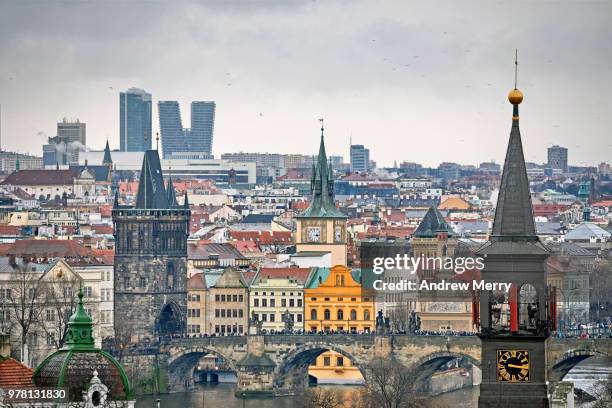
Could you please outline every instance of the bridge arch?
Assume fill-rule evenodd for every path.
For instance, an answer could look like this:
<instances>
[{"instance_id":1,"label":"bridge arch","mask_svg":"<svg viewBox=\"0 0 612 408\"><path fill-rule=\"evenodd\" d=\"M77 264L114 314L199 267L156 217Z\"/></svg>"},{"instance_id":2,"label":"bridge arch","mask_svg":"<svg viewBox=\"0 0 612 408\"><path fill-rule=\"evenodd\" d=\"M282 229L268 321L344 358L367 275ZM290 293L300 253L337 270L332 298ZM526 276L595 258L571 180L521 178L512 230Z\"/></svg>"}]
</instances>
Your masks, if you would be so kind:
<instances>
[{"instance_id":1,"label":"bridge arch","mask_svg":"<svg viewBox=\"0 0 612 408\"><path fill-rule=\"evenodd\" d=\"M554 382L561 381L569 371L579 363L593 356L603 356L610 358L611 356L607 353L599 350L586 348L572 349L566 352L556 360L549 370L548 375L549 381Z\"/></svg>"},{"instance_id":2,"label":"bridge arch","mask_svg":"<svg viewBox=\"0 0 612 408\"><path fill-rule=\"evenodd\" d=\"M196 367L201 358L207 355L213 355L222 359L227 363L231 371L238 372L235 362L214 348L208 347L195 346L181 348L168 354L167 366L168 372L168 384L171 391L177 391L190 388L193 384L193 375Z\"/></svg>"},{"instance_id":3,"label":"bridge arch","mask_svg":"<svg viewBox=\"0 0 612 408\"><path fill-rule=\"evenodd\" d=\"M299 346L294 350L287 354L279 363L275 369L273 375L274 380L273 385L273 389L286 393L291 393L305 387L308 383L308 367L313 364L318 356L327 351L333 351L349 359L352 365L357 368L365 379L364 362L356 355L336 344L318 343L312 344L304 344Z\"/></svg>"},{"instance_id":4,"label":"bridge arch","mask_svg":"<svg viewBox=\"0 0 612 408\"><path fill-rule=\"evenodd\" d=\"M416 381L421 383L422 391L427 391L426 382L434 373L442 368L446 364L455 359L463 359L469 362L473 366L480 368L480 361L467 354L449 351L440 351L428 354L418 359L412 366L416 372Z\"/></svg>"}]
</instances>

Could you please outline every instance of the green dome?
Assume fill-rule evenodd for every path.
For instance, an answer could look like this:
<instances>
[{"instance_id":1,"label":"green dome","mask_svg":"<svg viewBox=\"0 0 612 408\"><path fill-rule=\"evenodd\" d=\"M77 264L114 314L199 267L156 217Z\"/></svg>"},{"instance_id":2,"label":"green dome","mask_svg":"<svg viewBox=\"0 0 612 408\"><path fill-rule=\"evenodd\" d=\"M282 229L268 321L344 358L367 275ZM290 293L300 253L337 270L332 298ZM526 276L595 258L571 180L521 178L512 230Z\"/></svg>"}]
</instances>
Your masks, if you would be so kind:
<instances>
[{"instance_id":1,"label":"green dome","mask_svg":"<svg viewBox=\"0 0 612 408\"><path fill-rule=\"evenodd\" d=\"M33 376L33 380L37 387L57 388L67 388L70 401L82 401L83 392L87 390L95 370L101 382L109 388L109 400L130 400L134 397L126 374L120 363L110 354L96 347L93 338L93 323L91 318L86 312L83 306L83 294L81 289L78 296L79 300L76 312L72 315L69 321L66 346L48 356L36 369Z\"/></svg>"}]
</instances>

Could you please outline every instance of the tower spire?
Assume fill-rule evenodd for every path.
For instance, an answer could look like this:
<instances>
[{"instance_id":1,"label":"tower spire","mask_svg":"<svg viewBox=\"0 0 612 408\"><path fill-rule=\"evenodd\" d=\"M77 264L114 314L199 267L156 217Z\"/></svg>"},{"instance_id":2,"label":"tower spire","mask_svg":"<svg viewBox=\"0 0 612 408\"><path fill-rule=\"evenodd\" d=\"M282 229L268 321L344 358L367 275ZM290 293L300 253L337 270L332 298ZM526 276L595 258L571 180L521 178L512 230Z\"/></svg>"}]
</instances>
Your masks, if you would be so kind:
<instances>
[{"instance_id":1,"label":"tower spire","mask_svg":"<svg viewBox=\"0 0 612 408\"><path fill-rule=\"evenodd\" d=\"M513 107L512 125L504 165L492 233L492 239L496 240L515 239L537 240L535 229L529 184L526 168L519 125L518 105L523 101L523 93L515 87L510 92L507 98ZM517 55L515 52L515 86L516 86Z\"/></svg>"}]
</instances>

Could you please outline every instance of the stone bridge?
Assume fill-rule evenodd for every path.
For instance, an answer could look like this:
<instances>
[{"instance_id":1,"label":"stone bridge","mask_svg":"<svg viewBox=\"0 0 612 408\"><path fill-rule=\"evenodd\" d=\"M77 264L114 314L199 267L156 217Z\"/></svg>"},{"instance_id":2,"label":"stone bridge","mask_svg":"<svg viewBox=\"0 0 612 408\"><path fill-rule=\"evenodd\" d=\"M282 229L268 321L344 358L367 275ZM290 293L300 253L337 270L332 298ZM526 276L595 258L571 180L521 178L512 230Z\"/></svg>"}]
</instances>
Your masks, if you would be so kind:
<instances>
[{"instance_id":1,"label":"stone bridge","mask_svg":"<svg viewBox=\"0 0 612 408\"><path fill-rule=\"evenodd\" d=\"M345 356L365 375L364 368L373 357L395 358L408 367L416 367L420 379L424 379L453 359L462 357L476 367L480 367L480 339L475 336L413 336L409 335L391 336L357 335L283 335L257 336L219 337L174 339L159 346L157 355L167 368L169 391L180 391L191 385L194 368L202 356L212 354L223 358L237 374L238 380L237 394L246 397L252 396L292 394L307 385L308 377L307 370L319 354L331 349ZM554 339L550 338L547 347L547 367L550 382L558 382L573 367L582 360L595 355L612 356L612 339Z\"/></svg>"}]
</instances>

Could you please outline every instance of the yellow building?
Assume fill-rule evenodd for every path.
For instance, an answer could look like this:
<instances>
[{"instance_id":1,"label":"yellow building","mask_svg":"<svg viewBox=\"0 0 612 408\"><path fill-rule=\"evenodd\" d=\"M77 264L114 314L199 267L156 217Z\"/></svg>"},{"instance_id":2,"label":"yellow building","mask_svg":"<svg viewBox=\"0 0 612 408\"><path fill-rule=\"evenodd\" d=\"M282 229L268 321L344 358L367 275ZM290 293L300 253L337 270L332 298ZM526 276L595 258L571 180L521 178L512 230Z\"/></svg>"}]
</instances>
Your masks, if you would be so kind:
<instances>
[{"instance_id":1,"label":"yellow building","mask_svg":"<svg viewBox=\"0 0 612 408\"><path fill-rule=\"evenodd\" d=\"M305 331L333 331L368 332L375 330L375 318L373 293L362 290L361 284L353 277L350 269L342 265L337 265L332 268L317 268L311 274L304 290L305 308Z\"/></svg>"},{"instance_id":2,"label":"yellow building","mask_svg":"<svg viewBox=\"0 0 612 408\"><path fill-rule=\"evenodd\" d=\"M345 266L339 265L330 268L317 268L311 274L304 290L305 312L306 317L305 330L314 331L337 332L342 331L357 332L369 332L375 330L374 296L372 292L363 290L358 277L354 277L350 269ZM309 367L309 374L317 379L319 383L358 383L363 381L361 374L357 368L352 365L349 359L340 354L333 351L327 351L318 356L314 364Z\"/></svg>"}]
</instances>

